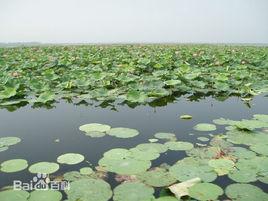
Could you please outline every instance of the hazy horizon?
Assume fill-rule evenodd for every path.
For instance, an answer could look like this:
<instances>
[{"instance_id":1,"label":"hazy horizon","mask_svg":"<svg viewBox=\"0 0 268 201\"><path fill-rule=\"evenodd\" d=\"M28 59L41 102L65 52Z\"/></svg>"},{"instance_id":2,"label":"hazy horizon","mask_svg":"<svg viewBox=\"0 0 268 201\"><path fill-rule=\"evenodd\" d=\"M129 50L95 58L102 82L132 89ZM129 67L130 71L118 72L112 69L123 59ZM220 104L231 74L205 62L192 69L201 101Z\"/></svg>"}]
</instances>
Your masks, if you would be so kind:
<instances>
[{"instance_id":1,"label":"hazy horizon","mask_svg":"<svg viewBox=\"0 0 268 201\"><path fill-rule=\"evenodd\" d=\"M98 44L119 44L148 43L168 43L174 44L178 43L225 44L268 44L268 0L262 0L161 0L91 0L23 0L0 0L0 43L37 42L43 43Z\"/></svg>"}]
</instances>

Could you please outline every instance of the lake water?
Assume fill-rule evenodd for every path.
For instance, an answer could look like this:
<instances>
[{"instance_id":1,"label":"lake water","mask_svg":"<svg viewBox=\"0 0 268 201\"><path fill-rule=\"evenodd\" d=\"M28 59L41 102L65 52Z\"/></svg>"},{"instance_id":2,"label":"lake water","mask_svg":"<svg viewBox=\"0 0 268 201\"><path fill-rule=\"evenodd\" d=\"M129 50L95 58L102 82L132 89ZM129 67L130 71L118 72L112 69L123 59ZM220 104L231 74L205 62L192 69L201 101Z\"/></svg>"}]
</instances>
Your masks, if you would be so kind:
<instances>
[{"instance_id":1,"label":"lake water","mask_svg":"<svg viewBox=\"0 0 268 201\"><path fill-rule=\"evenodd\" d=\"M141 143L147 142L157 132L169 132L176 133L177 139L194 143L199 142L196 137L205 136L209 133L201 134L192 128L198 123L211 123L213 119L216 119L221 117L235 120L248 119L252 118L252 114L268 114L267 96L261 95L255 97L250 103L250 107L237 97L231 97L222 102L211 97L207 97L196 102L190 101L185 97L179 98L173 102L161 107L156 107L140 105L133 109L125 105L116 105L116 110L111 110L111 108L102 108L96 103L90 106L73 104L62 101L56 104L54 108L50 109L42 108L33 108L29 105L20 108L12 112L5 109L0 109L0 137L9 136L14 136L19 137L23 140L19 144L12 146L6 151L0 153L0 162L11 159L19 158L26 159L31 164L41 161L47 161L56 162L57 157L64 153L73 152L83 154L88 161L95 167L105 151L118 147L133 147ZM125 127L138 129L141 134L133 138L124 139L108 136L100 138L92 138L84 135L78 128L81 125L94 122L108 124L114 127ZM0 172L0 188L8 185L12 185L13 180L21 180L25 182L31 180L34 175L29 173L27 169L23 171L15 173L6 173ZM169 151L158 159L154 161L152 166L156 166L162 163L172 164L185 156L184 152L179 152ZM87 161L77 165L61 165L59 171L54 174L59 175L72 170L76 170L87 165ZM223 187L232 182L227 177L222 177L214 182ZM193 120L182 120L178 117L183 114L189 114L193 116ZM268 192L268 186L257 182L256 185L261 187L264 191ZM218 129L212 133L218 134L224 131L224 126L218 126ZM117 183L108 177L108 182L114 187ZM56 138L61 141L55 142ZM191 133L195 135L188 135Z\"/></svg>"}]
</instances>

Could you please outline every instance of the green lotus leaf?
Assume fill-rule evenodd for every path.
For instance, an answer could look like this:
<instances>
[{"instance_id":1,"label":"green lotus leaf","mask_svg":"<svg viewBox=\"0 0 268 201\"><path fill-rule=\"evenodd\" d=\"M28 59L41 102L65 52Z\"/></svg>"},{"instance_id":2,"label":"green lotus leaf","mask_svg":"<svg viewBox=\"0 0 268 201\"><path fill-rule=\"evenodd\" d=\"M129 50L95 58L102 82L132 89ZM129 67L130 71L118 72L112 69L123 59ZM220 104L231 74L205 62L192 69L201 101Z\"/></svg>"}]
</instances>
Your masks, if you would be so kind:
<instances>
[{"instance_id":1,"label":"green lotus leaf","mask_svg":"<svg viewBox=\"0 0 268 201\"><path fill-rule=\"evenodd\" d=\"M192 143L180 141L175 141L177 142L166 142L165 145L165 147L166 145L168 149L176 151L182 151L194 149L192 148L194 147Z\"/></svg>"},{"instance_id":2,"label":"green lotus leaf","mask_svg":"<svg viewBox=\"0 0 268 201\"><path fill-rule=\"evenodd\" d=\"M126 95L126 100L130 102L138 103L142 103L146 101L148 98L148 96L143 92L138 91L134 90L129 91Z\"/></svg>"},{"instance_id":3,"label":"green lotus leaf","mask_svg":"<svg viewBox=\"0 0 268 201\"><path fill-rule=\"evenodd\" d=\"M62 195L59 191L51 190L36 190L32 192L31 191L29 201L49 201L47 200L52 201L61 201L62 197Z\"/></svg>"},{"instance_id":4,"label":"green lotus leaf","mask_svg":"<svg viewBox=\"0 0 268 201\"><path fill-rule=\"evenodd\" d=\"M200 141L205 142L209 141L209 138L205 137L198 137L197 139Z\"/></svg>"},{"instance_id":5,"label":"green lotus leaf","mask_svg":"<svg viewBox=\"0 0 268 201\"><path fill-rule=\"evenodd\" d=\"M127 149L119 148L115 148L113 149L112 149L104 153L104 156L105 158L118 159L130 158L131 156L131 152Z\"/></svg>"},{"instance_id":6,"label":"green lotus leaf","mask_svg":"<svg viewBox=\"0 0 268 201\"><path fill-rule=\"evenodd\" d=\"M3 146L1 147L0 148L0 152L2 152L8 150L8 147L7 146Z\"/></svg>"},{"instance_id":7,"label":"green lotus leaf","mask_svg":"<svg viewBox=\"0 0 268 201\"><path fill-rule=\"evenodd\" d=\"M140 133L135 129L134 129L119 127L117 128L113 128L108 131L107 132L108 135L113 136L120 138L131 138L136 136Z\"/></svg>"},{"instance_id":8,"label":"green lotus leaf","mask_svg":"<svg viewBox=\"0 0 268 201\"><path fill-rule=\"evenodd\" d=\"M44 92L41 94L39 96L35 101L34 99L34 102L39 103L46 103L50 101L53 101L55 99L55 95L54 93L50 91L45 91L47 92Z\"/></svg>"},{"instance_id":9,"label":"green lotus leaf","mask_svg":"<svg viewBox=\"0 0 268 201\"><path fill-rule=\"evenodd\" d=\"M1 171L4 172L8 173L17 172L21 171L27 168L28 166L28 162L26 160L22 159L11 159L13 160L8 160L3 162L0 166L1 166Z\"/></svg>"},{"instance_id":10,"label":"green lotus leaf","mask_svg":"<svg viewBox=\"0 0 268 201\"><path fill-rule=\"evenodd\" d=\"M131 157L138 160L153 160L157 159L160 155L159 153L154 151L155 150L150 150L146 151L146 154L144 154L144 151L142 151L137 148L133 148L129 150L131 153Z\"/></svg>"},{"instance_id":11,"label":"green lotus leaf","mask_svg":"<svg viewBox=\"0 0 268 201\"><path fill-rule=\"evenodd\" d=\"M167 151L167 147L165 145L158 143L142 143L144 144L140 144L135 147L140 150L145 152L149 151L153 151L157 153L163 153Z\"/></svg>"},{"instance_id":12,"label":"green lotus leaf","mask_svg":"<svg viewBox=\"0 0 268 201\"><path fill-rule=\"evenodd\" d=\"M69 171L71 172L66 172L63 176L64 179L68 181L74 181L82 179L85 179L86 177L86 175L79 173L81 172L75 171Z\"/></svg>"},{"instance_id":13,"label":"green lotus leaf","mask_svg":"<svg viewBox=\"0 0 268 201\"><path fill-rule=\"evenodd\" d=\"M248 183L257 181L257 170L251 169L245 169L243 170L235 170L231 171L228 175L229 178L236 182L241 183Z\"/></svg>"},{"instance_id":14,"label":"green lotus leaf","mask_svg":"<svg viewBox=\"0 0 268 201\"><path fill-rule=\"evenodd\" d=\"M106 132L112 128L109 125L96 123L89 123L91 124L86 124L79 127L79 131L80 130L87 133L96 132L102 132L100 133Z\"/></svg>"},{"instance_id":15,"label":"green lotus leaf","mask_svg":"<svg viewBox=\"0 0 268 201\"><path fill-rule=\"evenodd\" d=\"M215 200L224 193L221 187L218 186L214 184L210 183L199 183L189 188L189 196L198 200L202 200L206 201L207 200Z\"/></svg>"},{"instance_id":16,"label":"green lotus leaf","mask_svg":"<svg viewBox=\"0 0 268 201\"><path fill-rule=\"evenodd\" d=\"M102 132L94 131L89 132L85 133L86 136L89 136L93 138L97 138L104 137L106 134Z\"/></svg>"},{"instance_id":17,"label":"green lotus leaf","mask_svg":"<svg viewBox=\"0 0 268 201\"><path fill-rule=\"evenodd\" d=\"M34 174L41 173L46 174L50 174L55 172L59 169L59 165L57 163L49 162L39 162L34 164L29 167L29 171Z\"/></svg>"},{"instance_id":18,"label":"green lotus leaf","mask_svg":"<svg viewBox=\"0 0 268 201\"><path fill-rule=\"evenodd\" d=\"M181 115L180 118L182 119L186 119L187 120L192 119L192 116L190 115Z\"/></svg>"},{"instance_id":19,"label":"green lotus leaf","mask_svg":"<svg viewBox=\"0 0 268 201\"><path fill-rule=\"evenodd\" d=\"M174 133L166 133L160 132L162 133L156 133L154 136L159 139L166 139L171 140L177 137L176 136Z\"/></svg>"},{"instance_id":20,"label":"green lotus leaf","mask_svg":"<svg viewBox=\"0 0 268 201\"><path fill-rule=\"evenodd\" d=\"M257 114L253 115L255 117L253 118L264 122L268 122L268 115L266 114Z\"/></svg>"},{"instance_id":21,"label":"green lotus leaf","mask_svg":"<svg viewBox=\"0 0 268 201\"><path fill-rule=\"evenodd\" d=\"M216 130L216 126L212 124L205 123L201 123L199 124L198 124L195 126L194 127L195 130L200 131L212 131Z\"/></svg>"},{"instance_id":22,"label":"green lotus leaf","mask_svg":"<svg viewBox=\"0 0 268 201\"><path fill-rule=\"evenodd\" d=\"M2 91L0 91L0 99L7 99L12 97L16 95L17 93L17 89L12 87L4 87L6 88Z\"/></svg>"},{"instance_id":23,"label":"green lotus leaf","mask_svg":"<svg viewBox=\"0 0 268 201\"><path fill-rule=\"evenodd\" d=\"M21 140L21 139L17 137L1 137L0 140L0 147L5 146L9 146L14 145L22 141Z\"/></svg>"},{"instance_id":24,"label":"green lotus leaf","mask_svg":"<svg viewBox=\"0 0 268 201\"><path fill-rule=\"evenodd\" d=\"M170 196L165 196L158 198L151 201L178 201L178 199L174 197Z\"/></svg>"},{"instance_id":25,"label":"green lotus leaf","mask_svg":"<svg viewBox=\"0 0 268 201\"><path fill-rule=\"evenodd\" d=\"M179 80L168 80L163 83L169 86L173 86L176 85L181 84L181 81Z\"/></svg>"},{"instance_id":26,"label":"green lotus leaf","mask_svg":"<svg viewBox=\"0 0 268 201\"><path fill-rule=\"evenodd\" d=\"M80 174L83 175L91 175L94 171L93 172L92 168L88 167L84 167L80 169Z\"/></svg>"},{"instance_id":27,"label":"green lotus leaf","mask_svg":"<svg viewBox=\"0 0 268 201\"><path fill-rule=\"evenodd\" d=\"M236 125L234 124L238 121L234 121L229 119L220 118L218 119L213 120L213 123L220 125Z\"/></svg>"},{"instance_id":28,"label":"green lotus leaf","mask_svg":"<svg viewBox=\"0 0 268 201\"><path fill-rule=\"evenodd\" d=\"M140 183L136 182L129 182L121 184L114 189L114 193L113 200L116 201L145 201L149 200L154 199L153 192L154 194L154 189L145 185L145 184Z\"/></svg>"},{"instance_id":29,"label":"green lotus leaf","mask_svg":"<svg viewBox=\"0 0 268 201\"><path fill-rule=\"evenodd\" d=\"M235 164L232 160L226 159L211 159L210 161L209 159L208 165L214 168L214 169L217 173L217 174L221 176L222 175L228 174L229 170L230 171L234 168Z\"/></svg>"},{"instance_id":30,"label":"green lotus leaf","mask_svg":"<svg viewBox=\"0 0 268 201\"><path fill-rule=\"evenodd\" d=\"M6 190L4 191L0 191L0 200L3 201L28 201L28 198L30 194L26 191L20 190Z\"/></svg>"},{"instance_id":31,"label":"green lotus leaf","mask_svg":"<svg viewBox=\"0 0 268 201\"><path fill-rule=\"evenodd\" d=\"M268 194L264 192L259 188L250 184L230 184L225 190L225 194L231 199L235 201L254 201L252 200L264 201L268 200Z\"/></svg>"},{"instance_id":32,"label":"green lotus leaf","mask_svg":"<svg viewBox=\"0 0 268 201\"><path fill-rule=\"evenodd\" d=\"M62 155L61 155L57 158L57 162L63 164L73 165L76 164L81 163L85 159L83 155L75 153L67 153Z\"/></svg>"},{"instance_id":33,"label":"green lotus leaf","mask_svg":"<svg viewBox=\"0 0 268 201\"><path fill-rule=\"evenodd\" d=\"M251 145L250 148L250 149L259 154L268 156L268 144L253 144L255 145Z\"/></svg>"},{"instance_id":34,"label":"green lotus leaf","mask_svg":"<svg viewBox=\"0 0 268 201\"><path fill-rule=\"evenodd\" d=\"M68 199L68 201L79 201L77 200L86 201L108 201L112 196L112 191L110 185L104 181L99 179L79 179L81 180L74 181L70 183L70 189L65 191L67 195Z\"/></svg>"},{"instance_id":35,"label":"green lotus leaf","mask_svg":"<svg viewBox=\"0 0 268 201\"><path fill-rule=\"evenodd\" d=\"M229 155L233 156L239 159L248 159L256 157L256 154L254 152L242 147L232 147L230 151Z\"/></svg>"},{"instance_id":36,"label":"green lotus leaf","mask_svg":"<svg viewBox=\"0 0 268 201\"><path fill-rule=\"evenodd\" d=\"M194 148L186 151L186 154L189 156L202 159L211 159L216 158L218 154L220 151L221 150L217 147L196 147Z\"/></svg>"},{"instance_id":37,"label":"green lotus leaf","mask_svg":"<svg viewBox=\"0 0 268 201\"><path fill-rule=\"evenodd\" d=\"M177 180L166 170L162 168L155 168L157 169L150 170L146 172L138 174L137 176L139 180L146 184L150 186L157 187L161 187L168 186L176 182Z\"/></svg>"}]
</instances>

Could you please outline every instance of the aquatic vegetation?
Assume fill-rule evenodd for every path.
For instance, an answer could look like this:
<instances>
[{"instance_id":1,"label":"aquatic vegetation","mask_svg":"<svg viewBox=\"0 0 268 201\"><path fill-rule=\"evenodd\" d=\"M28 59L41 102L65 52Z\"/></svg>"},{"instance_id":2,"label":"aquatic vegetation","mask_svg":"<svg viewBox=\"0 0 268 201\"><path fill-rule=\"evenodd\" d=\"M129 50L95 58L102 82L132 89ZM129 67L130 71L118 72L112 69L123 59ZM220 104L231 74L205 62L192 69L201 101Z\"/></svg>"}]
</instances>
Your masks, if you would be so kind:
<instances>
[{"instance_id":1,"label":"aquatic vegetation","mask_svg":"<svg viewBox=\"0 0 268 201\"><path fill-rule=\"evenodd\" d=\"M200 123L195 126L194 127L195 130L200 131L212 131L216 130L216 126L212 124L204 123Z\"/></svg>"},{"instance_id":2,"label":"aquatic vegetation","mask_svg":"<svg viewBox=\"0 0 268 201\"><path fill-rule=\"evenodd\" d=\"M0 166L1 167L0 170L3 172L9 173L22 171L23 170L27 168L28 166L28 162L26 160L22 159L10 159L12 160L8 160L1 163Z\"/></svg>"},{"instance_id":3,"label":"aquatic vegetation","mask_svg":"<svg viewBox=\"0 0 268 201\"><path fill-rule=\"evenodd\" d=\"M65 164L72 165L80 163L83 161L84 161L84 156L80 154L74 153L67 153L62 155L61 155L57 158L57 162L61 164Z\"/></svg>"},{"instance_id":4,"label":"aquatic vegetation","mask_svg":"<svg viewBox=\"0 0 268 201\"><path fill-rule=\"evenodd\" d=\"M129 138L137 136L139 133L136 129L132 129L128 128L119 127L117 128L112 128L106 132L108 135L113 136L120 138Z\"/></svg>"},{"instance_id":5,"label":"aquatic vegetation","mask_svg":"<svg viewBox=\"0 0 268 201\"><path fill-rule=\"evenodd\" d=\"M189 195L193 198L197 199L198 200L217 200L218 197L224 193L222 189L218 186L214 184L208 183L199 183L189 188Z\"/></svg>"},{"instance_id":6,"label":"aquatic vegetation","mask_svg":"<svg viewBox=\"0 0 268 201\"><path fill-rule=\"evenodd\" d=\"M190 115L188 115L184 114L186 115L182 115L181 114L180 119L184 119L187 120L192 119L192 116Z\"/></svg>"},{"instance_id":7,"label":"aquatic vegetation","mask_svg":"<svg viewBox=\"0 0 268 201\"><path fill-rule=\"evenodd\" d=\"M0 77L0 105L6 106L31 103L36 104L50 104L57 100L64 98L78 99L82 101L93 99L103 101L112 100L120 100L135 103L142 103L150 101L176 93L186 93L191 94L196 93L211 94L223 96L237 95L242 96L245 100L254 95L267 92L267 48L263 47L208 46L166 45L126 45L122 46L79 46L35 47L1 48Z\"/></svg>"},{"instance_id":8,"label":"aquatic vegetation","mask_svg":"<svg viewBox=\"0 0 268 201\"><path fill-rule=\"evenodd\" d=\"M29 195L31 194L26 191L20 190L6 190L4 191L0 191L0 200L3 201L19 201L17 200L24 201L28 201L28 199Z\"/></svg>"},{"instance_id":9,"label":"aquatic vegetation","mask_svg":"<svg viewBox=\"0 0 268 201\"><path fill-rule=\"evenodd\" d=\"M59 168L59 165L57 163L49 162L39 162L34 164L29 167L29 172L30 172L34 174L40 173L49 174L56 172Z\"/></svg>"},{"instance_id":10,"label":"aquatic vegetation","mask_svg":"<svg viewBox=\"0 0 268 201\"><path fill-rule=\"evenodd\" d=\"M161 132L154 134L154 138L155 137L159 139L173 140L176 139L176 135L173 133L168 133Z\"/></svg>"},{"instance_id":11,"label":"aquatic vegetation","mask_svg":"<svg viewBox=\"0 0 268 201\"><path fill-rule=\"evenodd\" d=\"M21 143L21 139L17 137L1 137L0 140L0 152L5 151L10 147L8 146L11 146L19 143L20 141Z\"/></svg>"},{"instance_id":12,"label":"aquatic vegetation","mask_svg":"<svg viewBox=\"0 0 268 201\"><path fill-rule=\"evenodd\" d=\"M28 201L48 201L46 200L53 201L61 201L62 199L62 195L59 191L51 190L46 190L44 191L40 190L36 190L32 192L31 191Z\"/></svg>"},{"instance_id":13,"label":"aquatic vegetation","mask_svg":"<svg viewBox=\"0 0 268 201\"><path fill-rule=\"evenodd\" d=\"M80 174L83 175L91 175L93 172L92 168L88 167L85 167L80 169Z\"/></svg>"},{"instance_id":14,"label":"aquatic vegetation","mask_svg":"<svg viewBox=\"0 0 268 201\"><path fill-rule=\"evenodd\" d=\"M194 147L192 143L180 141L175 141L173 142L167 142L163 145L168 146L166 147L170 150L177 151L190 150Z\"/></svg>"}]
</instances>

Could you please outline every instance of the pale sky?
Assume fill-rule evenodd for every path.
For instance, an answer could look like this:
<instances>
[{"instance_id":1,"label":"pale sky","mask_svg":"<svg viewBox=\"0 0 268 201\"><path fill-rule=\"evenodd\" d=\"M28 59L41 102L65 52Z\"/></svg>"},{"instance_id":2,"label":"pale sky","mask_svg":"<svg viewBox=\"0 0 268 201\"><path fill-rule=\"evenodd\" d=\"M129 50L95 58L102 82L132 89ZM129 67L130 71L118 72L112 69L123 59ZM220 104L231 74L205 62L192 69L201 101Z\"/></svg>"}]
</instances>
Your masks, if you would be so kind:
<instances>
[{"instance_id":1,"label":"pale sky","mask_svg":"<svg viewBox=\"0 0 268 201\"><path fill-rule=\"evenodd\" d=\"M268 0L0 0L0 42L30 42L34 41L46 43L159 43L252 43L268 43Z\"/></svg>"}]
</instances>

